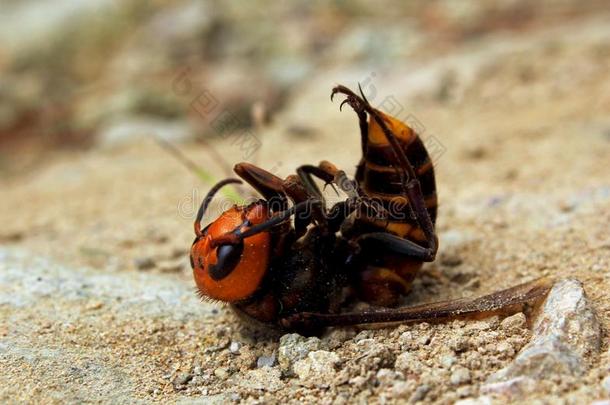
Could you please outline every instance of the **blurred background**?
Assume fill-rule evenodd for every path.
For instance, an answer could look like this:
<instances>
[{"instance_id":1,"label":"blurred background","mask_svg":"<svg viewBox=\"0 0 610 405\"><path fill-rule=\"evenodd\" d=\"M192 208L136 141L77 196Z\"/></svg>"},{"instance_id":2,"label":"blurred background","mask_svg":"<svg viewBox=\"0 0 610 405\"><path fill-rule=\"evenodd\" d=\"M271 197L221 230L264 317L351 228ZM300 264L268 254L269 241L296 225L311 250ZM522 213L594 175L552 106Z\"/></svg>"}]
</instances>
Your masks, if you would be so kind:
<instances>
[{"instance_id":1,"label":"blurred background","mask_svg":"<svg viewBox=\"0 0 610 405\"><path fill-rule=\"evenodd\" d=\"M610 4L600 0L407 1L288 1L0 0L0 149L1 225L2 309L30 332L46 325L55 332L57 347L69 347L74 335L86 341L103 329L115 336L127 335L145 348L153 343L139 341L138 333L173 342L175 351L153 355L154 349L116 361L128 375L153 357L157 368L136 377L142 395L183 395L158 382L176 370L174 357L187 358L186 343L175 337L187 320L193 331L215 322L234 329L238 323L231 317L206 318L214 306L196 302L187 254L192 238L192 221L201 198L214 182L229 175L233 164L247 159L283 177L302 164L328 159L351 173L361 156L356 115L329 100L331 87L339 83L355 89L359 82L372 103L417 128L435 159L440 203L438 225L441 248L437 263L427 266L408 301L477 293L542 275L575 275L594 286L591 291L607 325L609 304L602 287L610 286L607 225L610 221ZM26 332L4 324L5 337L17 346L49 346L49 337L23 343ZM93 328L60 334L62 322L86 322ZM197 176L173 155L176 150L204 170ZM112 355L128 352L127 344L110 341ZM51 369L35 378L51 378L60 371ZM22 395L38 392L24 382ZM23 359L10 362L17 373ZM146 307L162 295L162 305ZM35 280L51 278L42 288ZM138 303L124 308L117 301ZM77 354L65 361L80 362Z\"/></svg>"},{"instance_id":2,"label":"blurred background","mask_svg":"<svg viewBox=\"0 0 610 405\"><path fill-rule=\"evenodd\" d=\"M35 166L57 149L84 150L100 145L119 144L151 131L179 141L218 136L208 125L207 117L198 116L190 103L206 90L220 106L214 115L227 108L241 127L251 127L253 105L264 109L265 119L272 119L320 87L327 92L332 84L363 82L372 75L382 92L418 100L408 105L411 110L433 103L460 104L464 95L510 69L494 57L515 50L514 57L509 60L520 81L504 89L484 88L477 97L492 99L498 94L513 99L515 94L501 92L517 85L525 92L536 93L530 86L541 74L555 81L553 91L569 87L570 72L556 64L563 45L550 39L552 28L583 34L567 25L608 11L604 1L545 1L533 3L516 0L494 2L414 1L399 6L393 2L338 1L330 2L253 2L98 0L83 2L64 0L3 1L0 19L0 73L0 140L2 147L0 170L10 173ZM323 97L300 102L312 111L295 111L294 122L283 123L296 136L304 136L323 124L314 115L320 109L336 113ZM525 43L529 35L543 30L547 33L545 54L529 55ZM174 83L185 74L193 87L189 92ZM604 40L589 50L605 56ZM588 69L602 68L600 61L591 62ZM563 61L575 70L579 61ZM576 47L576 36L569 45Z\"/></svg>"}]
</instances>

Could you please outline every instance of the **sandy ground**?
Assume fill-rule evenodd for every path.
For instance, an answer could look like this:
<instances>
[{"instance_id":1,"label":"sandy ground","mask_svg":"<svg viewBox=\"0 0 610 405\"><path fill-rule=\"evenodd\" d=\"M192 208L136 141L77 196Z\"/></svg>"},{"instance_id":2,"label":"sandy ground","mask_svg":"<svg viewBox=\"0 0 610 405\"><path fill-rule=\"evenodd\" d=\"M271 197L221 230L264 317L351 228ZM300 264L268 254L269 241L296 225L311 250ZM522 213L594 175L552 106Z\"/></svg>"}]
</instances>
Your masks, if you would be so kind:
<instances>
[{"instance_id":1,"label":"sandy ground","mask_svg":"<svg viewBox=\"0 0 610 405\"><path fill-rule=\"evenodd\" d=\"M59 154L28 174L3 179L0 239L0 399L4 402L167 402L232 401L341 403L350 400L374 403L412 401L450 403L463 398L477 398L486 378L509 363L531 334L524 326L503 330L499 319L477 322L454 322L444 325L414 325L380 330L338 329L323 335L319 347L336 355L334 378L324 383L313 383L282 373L273 358L278 354L278 336L264 336L244 327L228 309L200 301L195 295L187 254L192 238L192 221L195 206L208 188L147 137L124 144ZM440 55L425 55L410 66L374 74L380 102L385 94L394 95L442 146L443 153L437 158L440 250L437 262L426 266L405 304L462 296L473 296L542 276L575 277L582 281L605 331L610 327L610 233L610 26L602 18L577 21L571 26L490 39ZM255 161L286 176L299 164L328 159L350 171L360 157L356 117L327 100L331 86L338 82L351 86L369 76L371 71L328 71L306 81L271 125L258 131L263 144ZM585 376L551 378L530 395L545 402L584 403L609 397L601 382L609 370L608 340L605 334L601 353L591 358ZM188 143L179 146L193 159L221 178L225 176L202 146ZM243 160L243 151L226 140L213 143L231 163ZM273 367L257 367L268 360Z\"/></svg>"}]
</instances>

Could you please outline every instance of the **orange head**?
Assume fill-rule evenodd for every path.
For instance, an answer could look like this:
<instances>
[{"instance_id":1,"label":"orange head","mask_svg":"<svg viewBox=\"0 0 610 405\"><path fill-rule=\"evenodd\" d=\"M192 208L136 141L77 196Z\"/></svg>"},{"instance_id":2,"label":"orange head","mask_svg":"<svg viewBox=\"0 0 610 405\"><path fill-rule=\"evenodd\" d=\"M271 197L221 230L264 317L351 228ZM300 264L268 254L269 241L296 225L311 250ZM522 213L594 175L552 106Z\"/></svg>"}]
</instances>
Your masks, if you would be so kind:
<instances>
[{"instance_id":1,"label":"orange head","mask_svg":"<svg viewBox=\"0 0 610 405\"><path fill-rule=\"evenodd\" d=\"M267 230L244 238L240 235L254 226L262 223L270 218L269 210L265 201L259 201L247 206L235 206L226 211L217 219L204 229L200 229L200 221L209 200L205 199L195 224L195 231L197 235L191 249L190 255L195 281L199 291L202 296L227 302L236 302L247 298L253 294L260 285L269 265L271 246L271 236Z\"/></svg>"}]
</instances>

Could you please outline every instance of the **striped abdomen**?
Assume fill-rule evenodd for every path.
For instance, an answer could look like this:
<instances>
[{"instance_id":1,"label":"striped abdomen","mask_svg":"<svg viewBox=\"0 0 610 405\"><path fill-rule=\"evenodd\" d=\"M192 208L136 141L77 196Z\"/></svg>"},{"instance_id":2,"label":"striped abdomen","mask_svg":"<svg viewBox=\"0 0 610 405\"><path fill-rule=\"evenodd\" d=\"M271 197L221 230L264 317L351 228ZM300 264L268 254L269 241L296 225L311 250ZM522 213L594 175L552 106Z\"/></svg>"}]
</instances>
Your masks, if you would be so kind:
<instances>
[{"instance_id":1,"label":"striped abdomen","mask_svg":"<svg viewBox=\"0 0 610 405\"><path fill-rule=\"evenodd\" d=\"M358 167L356 178L361 188L368 196L381 202L390 215L389 220L373 220L361 217L358 222L367 222L366 228L371 228L380 231L385 230L418 243L425 245L425 238L415 219L410 214L401 176L402 171L399 166L393 150L382 131L375 121L371 119L368 126L368 132L363 151L364 155ZM437 215L437 198L433 164L421 139L408 126L396 119L383 114L386 123L395 135L412 166L420 183L426 206L433 224Z\"/></svg>"}]
</instances>

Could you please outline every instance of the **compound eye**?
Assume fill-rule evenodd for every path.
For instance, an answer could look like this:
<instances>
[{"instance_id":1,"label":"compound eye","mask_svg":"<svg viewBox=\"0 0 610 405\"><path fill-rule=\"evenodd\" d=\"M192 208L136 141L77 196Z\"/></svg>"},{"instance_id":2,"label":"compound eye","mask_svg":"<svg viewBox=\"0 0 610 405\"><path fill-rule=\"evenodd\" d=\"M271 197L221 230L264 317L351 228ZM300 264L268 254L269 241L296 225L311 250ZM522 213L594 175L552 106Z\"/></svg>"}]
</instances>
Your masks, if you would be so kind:
<instances>
[{"instance_id":1,"label":"compound eye","mask_svg":"<svg viewBox=\"0 0 610 405\"><path fill-rule=\"evenodd\" d=\"M220 245L217 249L216 254L217 258L217 262L209 267L209 275L213 280L218 281L229 275L239 263L244 249L243 241L238 244L230 244Z\"/></svg>"}]
</instances>

